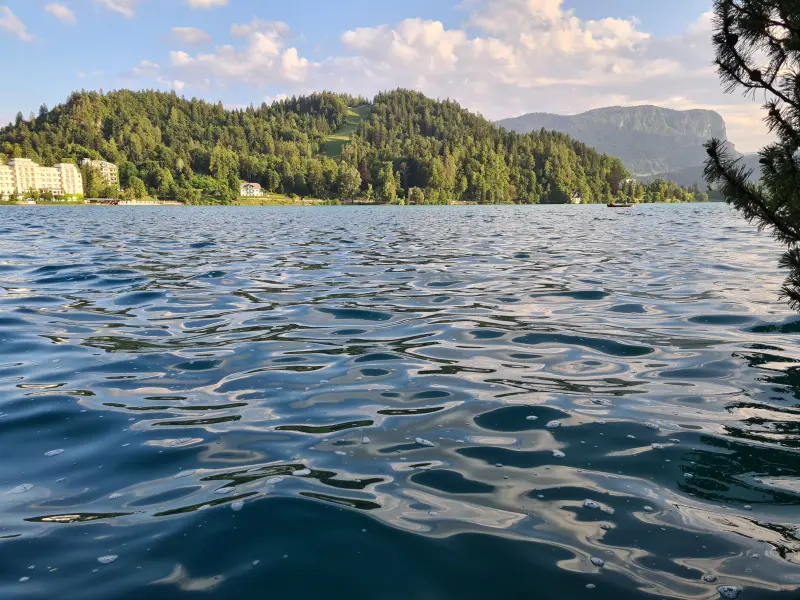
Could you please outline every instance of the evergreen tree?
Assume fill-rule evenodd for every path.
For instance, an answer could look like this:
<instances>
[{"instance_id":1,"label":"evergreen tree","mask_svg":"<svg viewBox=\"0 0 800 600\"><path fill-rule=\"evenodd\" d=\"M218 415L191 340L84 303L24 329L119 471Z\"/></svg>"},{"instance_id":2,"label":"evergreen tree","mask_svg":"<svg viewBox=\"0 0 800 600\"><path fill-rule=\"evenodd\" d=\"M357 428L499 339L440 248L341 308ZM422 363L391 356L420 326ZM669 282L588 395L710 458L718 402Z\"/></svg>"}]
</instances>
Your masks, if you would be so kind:
<instances>
[{"instance_id":1,"label":"evergreen tree","mask_svg":"<svg viewBox=\"0 0 800 600\"><path fill-rule=\"evenodd\" d=\"M713 42L716 52L716 64L719 75L728 92L741 91L748 95L766 95L766 122L778 140L760 151L761 183L750 183L749 178L752 172L731 158L724 141L713 139L706 145L709 157L704 174L710 187L716 186L727 201L736 207L749 221L754 222L762 229L770 229L776 238L788 246L780 265L791 270L782 291L794 309L800 310L800 179L799 151L800 147L800 3L795 0L714 0Z\"/></svg>"}]
</instances>

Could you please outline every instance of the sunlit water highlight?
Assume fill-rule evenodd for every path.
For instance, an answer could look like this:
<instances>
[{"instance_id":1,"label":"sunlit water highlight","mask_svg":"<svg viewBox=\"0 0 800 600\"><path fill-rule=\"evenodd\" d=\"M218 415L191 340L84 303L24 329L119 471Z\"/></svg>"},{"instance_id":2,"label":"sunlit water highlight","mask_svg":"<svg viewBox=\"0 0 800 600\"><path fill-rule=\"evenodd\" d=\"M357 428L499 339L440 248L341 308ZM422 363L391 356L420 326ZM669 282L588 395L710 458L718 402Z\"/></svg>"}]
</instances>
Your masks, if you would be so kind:
<instances>
[{"instance_id":1,"label":"sunlit water highlight","mask_svg":"<svg viewBox=\"0 0 800 600\"><path fill-rule=\"evenodd\" d=\"M84 599L241 598L717 598L732 594L744 599L800 598L800 323L779 300L778 246L721 205L681 205L613 211L600 207L289 208L4 208L0 239L0 598Z\"/></svg>"}]
</instances>

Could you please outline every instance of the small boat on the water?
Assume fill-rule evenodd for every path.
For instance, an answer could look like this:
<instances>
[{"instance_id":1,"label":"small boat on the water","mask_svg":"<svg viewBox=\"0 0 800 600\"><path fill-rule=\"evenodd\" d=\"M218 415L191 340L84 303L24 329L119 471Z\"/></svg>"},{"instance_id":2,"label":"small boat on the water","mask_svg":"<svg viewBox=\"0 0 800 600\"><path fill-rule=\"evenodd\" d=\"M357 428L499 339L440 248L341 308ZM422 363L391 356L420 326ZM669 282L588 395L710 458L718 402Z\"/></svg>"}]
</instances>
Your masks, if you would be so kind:
<instances>
[{"instance_id":1,"label":"small boat on the water","mask_svg":"<svg viewBox=\"0 0 800 600\"><path fill-rule=\"evenodd\" d=\"M635 206L635 204L630 202L620 203L619 203L612 202L607 205L607 207L612 208L631 208Z\"/></svg>"}]
</instances>

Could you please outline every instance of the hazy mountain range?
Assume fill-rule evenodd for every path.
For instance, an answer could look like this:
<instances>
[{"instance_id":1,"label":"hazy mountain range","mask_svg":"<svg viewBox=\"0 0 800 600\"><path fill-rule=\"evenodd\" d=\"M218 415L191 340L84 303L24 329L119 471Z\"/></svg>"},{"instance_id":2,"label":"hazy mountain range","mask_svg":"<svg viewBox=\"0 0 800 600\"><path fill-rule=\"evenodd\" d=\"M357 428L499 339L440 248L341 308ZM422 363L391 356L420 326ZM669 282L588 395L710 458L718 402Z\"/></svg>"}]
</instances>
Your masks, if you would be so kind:
<instances>
[{"instance_id":1,"label":"hazy mountain range","mask_svg":"<svg viewBox=\"0 0 800 600\"><path fill-rule=\"evenodd\" d=\"M693 110L681 111L652 106L602 108L571 116L542 113L533 113L497 122L500 126L522 133L544 129L562 132L604 153L619 157L634 176L643 181L662 176L684 185L698 184L703 186L702 166L707 156L702 145L711 138L727 139L726 124L721 115L710 110ZM758 166L758 155L750 155L745 158L748 166ZM730 144L731 151L738 157L743 156Z\"/></svg>"}]
</instances>

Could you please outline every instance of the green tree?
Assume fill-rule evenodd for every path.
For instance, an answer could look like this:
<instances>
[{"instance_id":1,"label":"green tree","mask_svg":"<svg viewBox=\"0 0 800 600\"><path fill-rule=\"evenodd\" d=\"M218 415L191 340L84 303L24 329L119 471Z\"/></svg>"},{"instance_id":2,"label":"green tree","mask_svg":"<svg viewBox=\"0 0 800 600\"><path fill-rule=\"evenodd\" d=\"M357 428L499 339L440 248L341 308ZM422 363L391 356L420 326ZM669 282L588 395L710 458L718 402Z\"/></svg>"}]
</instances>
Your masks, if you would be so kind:
<instances>
[{"instance_id":1,"label":"green tree","mask_svg":"<svg viewBox=\"0 0 800 600\"><path fill-rule=\"evenodd\" d=\"M132 176L129 181L129 188L135 198L139 199L147 196L147 191L144 183L138 176Z\"/></svg>"},{"instance_id":2,"label":"green tree","mask_svg":"<svg viewBox=\"0 0 800 600\"><path fill-rule=\"evenodd\" d=\"M715 48L717 71L728 92L742 91L747 95L766 96L766 122L778 140L760 151L761 180L758 184L750 181L751 171L732 158L723 140L712 139L706 146L709 157L705 169L706 180L710 186L718 188L726 200L740 211L746 219L770 230L777 239L789 247L779 264L790 271L783 287L783 293L795 310L800 310L800 185L800 165L797 160L800 144L800 3L788 0L715 0L713 7L713 43Z\"/></svg>"},{"instance_id":3,"label":"green tree","mask_svg":"<svg viewBox=\"0 0 800 600\"><path fill-rule=\"evenodd\" d=\"M393 166L391 162L384 162L381 166L378 176L378 197L383 202L390 203L396 201L399 185L399 179L396 175Z\"/></svg>"},{"instance_id":4,"label":"green tree","mask_svg":"<svg viewBox=\"0 0 800 600\"><path fill-rule=\"evenodd\" d=\"M121 195L119 190L116 186L106 185L103 189L102 194L101 192L101 197L111 199L118 199Z\"/></svg>"},{"instance_id":5,"label":"green tree","mask_svg":"<svg viewBox=\"0 0 800 600\"><path fill-rule=\"evenodd\" d=\"M179 188L177 196L177 200L178 200L188 205L199 204L201 200L201 190L193 188Z\"/></svg>"},{"instance_id":6,"label":"green tree","mask_svg":"<svg viewBox=\"0 0 800 600\"><path fill-rule=\"evenodd\" d=\"M85 165L81 167L85 196L89 198L103 198L106 188L106 184L99 170L91 165Z\"/></svg>"},{"instance_id":7,"label":"green tree","mask_svg":"<svg viewBox=\"0 0 800 600\"><path fill-rule=\"evenodd\" d=\"M344 200L352 200L356 197L360 190L361 182L361 176L356 167L348 167L342 169L339 175L338 181L339 197Z\"/></svg>"},{"instance_id":8,"label":"green tree","mask_svg":"<svg viewBox=\"0 0 800 600\"><path fill-rule=\"evenodd\" d=\"M611 189L611 192L615 194L620 191L624 180L628 179L629 176L624 166L620 160L616 158L612 159L611 167L607 176L607 180Z\"/></svg>"},{"instance_id":9,"label":"green tree","mask_svg":"<svg viewBox=\"0 0 800 600\"><path fill-rule=\"evenodd\" d=\"M240 181L238 175L239 161L237 154L231 149L225 147L218 143L215 147L212 153L209 167L212 175L216 180L227 187L230 197L239 196Z\"/></svg>"},{"instance_id":10,"label":"green tree","mask_svg":"<svg viewBox=\"0 0 800 600\"><path fill-rule=\"evenodd\" d=\"M425 195L422 189L417 187L411 189L409 197L409 202L412 204L422 205L426 203Z\"/></svg>"},{"instance_id":11,"label":"green tree","mask_svg":"<svg viewBox=\"0 0 800 600\"><path fill-rule=\"evenodd\" d=\"M550 191L547 197L547 203L552 204L566 204L571 203L572 193L566 189L560 186L554 186Z\"/></svg>"},{"instance_id":12,"label":"green tree","mask_svg":"<svg viewBox=\"0 0 800 600\"><path fill-rule=\"evenodd\" d=\"M328 194L322 164L317 160L311 160L308 165L306 180L310 193L315 197L321 199L327 198Z\"/></svg>"}]
</instances>

